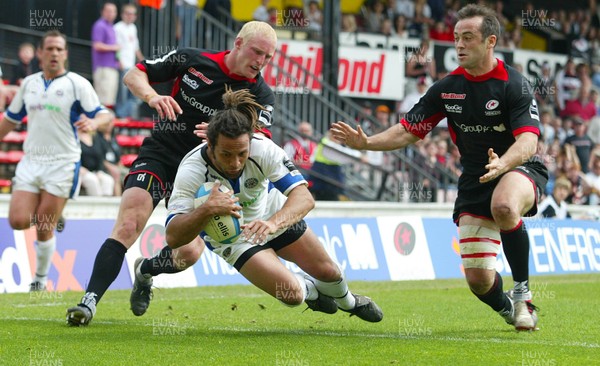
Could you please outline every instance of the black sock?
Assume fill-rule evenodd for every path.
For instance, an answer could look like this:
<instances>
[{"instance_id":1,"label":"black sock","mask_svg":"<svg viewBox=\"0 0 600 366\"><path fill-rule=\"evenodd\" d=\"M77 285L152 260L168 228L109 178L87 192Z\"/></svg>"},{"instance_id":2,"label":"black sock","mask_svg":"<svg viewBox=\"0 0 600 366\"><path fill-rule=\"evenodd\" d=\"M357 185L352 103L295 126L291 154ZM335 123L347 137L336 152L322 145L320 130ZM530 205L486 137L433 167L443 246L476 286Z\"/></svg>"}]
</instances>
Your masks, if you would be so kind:
<instances>
[{"instance_id":1,"label":"black sock","mask_svg":"<svg viewBox=\"0 0 600 366\"><path fill-rule=\"evenodd\" d=\"M512 276L515 283L515 290L525 292L528 290L529 271L529 256L530 244L529 239L525 225L525 223L521 220L515 228L507 231L501 231L501 237L504 253L512 272Z\"/></svg>"},{"instance_id":2,"label":"black sock","mask_svg":"<svg viewBox=\"0 0 600 366\"><path fill-rule=\"evenodd\" d=\"M127 250L123 244L114 239L108 238L100 248L96 256L92 273L86 292L91 292L95 293L96 304L98 303L108 288L116 279L121 269L124 260L125 254Z\"/></svg>"},{"instance_id":3,"label":"black sock","mask_svg":"<svg viewBox=\"0 0 600 366\"><path fill-rule=\"evenodd\" d=\"M172 250L169 246L165 246L157 255L151 258L144 260L139 271L143 274L150 274L154 276L164 273L177 273L183 271L175 266L175 260L173 259L173 255Z\"/></svg>"},{"instance_id":4,"label":"black sock","mask_svg":"<svg viewBox=\"0 0 600 366\"><path fill-rule=\"evenodd\" d=\"M491 288L486 294L482 295L475 294L481 301L488 305L497 312L502 310L506 310L511 308L510 301L503 291L503 281L501 276L496 271L495 281Z\"/></svg>"}]
</instances>

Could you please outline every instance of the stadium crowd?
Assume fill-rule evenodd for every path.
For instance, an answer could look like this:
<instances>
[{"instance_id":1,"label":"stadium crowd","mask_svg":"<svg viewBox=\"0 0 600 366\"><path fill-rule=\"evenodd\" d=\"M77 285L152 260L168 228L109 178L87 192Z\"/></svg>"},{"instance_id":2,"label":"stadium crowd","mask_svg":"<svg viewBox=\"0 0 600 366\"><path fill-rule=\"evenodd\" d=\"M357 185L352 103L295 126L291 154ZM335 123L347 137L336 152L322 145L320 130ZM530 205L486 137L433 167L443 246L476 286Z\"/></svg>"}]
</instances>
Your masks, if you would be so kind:
<instances>
[{"instance_id":1,"label":"stadium crowd","mask_svg":"<svg viewBox=\"0 0 600 366\"><path fill-rule=\"evenodd\" d=\"M587 8L569 10L551 9L540 12L529 2L517 13L506 7L502 1L488 3L497 13L503 32L499 47L514 49L522 47L522 32L534 16L554 32L561 33L568 41L571 56L562 69L553 70L550 64L542 64L542 74L532 82L540 110L542 134L538 147L539 158L549 167L550 180L545 194L551 195L555 179L564 177L572 183L566 203L597 205L599 201L600 175L600 124L598 91L600 87L600 21L595 0L590 0ZM382 114L379 125L368 126L364 131L379 132L391 123L396 123L432 82L444 77L449 70L439 70L440 65L431 67L432 58L425 56L429 41L453 41L453 26L456 21L456 13L463 3L458 0L367 0L357 14L342 14L342 31L375 33L393 37L421 39L422 43L418 49L425 57L416 56L407 62L407 77L414 80L419 89L392 105L382 101L358 102L364 105L366 113ZM459 153L451 142L449 129L441 126L416 145L418 149L415 159L436 177L444 170L458 176L461 170ZM115 34L106 43L99 40L99 31L92 32L95 52L111 52L114 56L128 54L136 62L142 58L138 42L131 45L118 44L119 40L138 38L130 25L135 22L135 5L116 10L111 8L107 16L103 8L99 21L104 19L103 25L110 24ZM38 70L36 57L31 57L31 44L22 44L19 53L19 64L12 70L5 70L4 82L0 83L0 113L7 106L17 89L20 79ZM104 147L107 165L118 165L104 169L116 183L113 192L118 195L122 189L118 180L124 166L112 155L121 155L117 141L126 140L114 138L120 129L110 127L104 134L108 140L110 149ZM121 89L112 108L122 120L137 116L137 105ZM322 3L305 0L304 14L312 25L311 32L319 32L322 19ZM263 1L260 9L255 12L254 17L262 17L278 26L267 1ZM386 154L369 154L362 160L377 166L391 161ZM117 59L119 72L132 67L132 61ZM180 24L184 23L184 10L189 10L189 2L181 1ZM417 197L416 201L435 200L435 195L426 199ZM179 29L179 39L183 43L185 34ZM2 145L3 153L10 149L5 141ZM357 116L357 121L365 127L362 116ZM120 36L125 30L130 32L128 37ZM120 119L115 119L115 125L120 125ZM10 179L10 173L0 178ZM117 18L122 21L112 25ZM117 46L107 47L111 42Z\"/></svg>"}]
</instances>

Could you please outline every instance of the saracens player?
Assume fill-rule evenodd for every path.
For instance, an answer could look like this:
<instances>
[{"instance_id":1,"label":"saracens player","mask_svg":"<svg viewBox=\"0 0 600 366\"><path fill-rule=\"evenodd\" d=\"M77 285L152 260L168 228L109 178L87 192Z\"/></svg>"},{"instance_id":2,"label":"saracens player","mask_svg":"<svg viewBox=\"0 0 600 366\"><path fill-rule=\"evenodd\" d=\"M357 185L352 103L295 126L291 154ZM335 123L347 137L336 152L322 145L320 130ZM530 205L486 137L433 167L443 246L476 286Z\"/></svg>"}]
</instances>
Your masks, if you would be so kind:
<instances>
[{"instance_id":1,"label":"saracens player","mask_svg":"<svg viewBox=\"0 0 600 366\"><path fill-rule=\"evenodd\" d=\"M169 196L179 163L186 154L202 142L194 133L197 124L208 121L210 117L223 107L222 97L226 84L234 90L249 89L263 109L258 111L260 124L269 127L275 98L272 91L259 72L273 57L277 41L275 31L268 23L252 21L245 24L236 37L233 50L220 52L195 49L185 49L175 50L157 59L143 61L125 75L124 81L133 94L140 98L156 111L164 122L158 123L152 132L152 136L145 139L138 156L125 180L125 188L119 209L119 213L110 237L105 240L96 257L91 277L81 302L67 310L67 324L76 326L89 324L95 313L97 304L110 285L117 277L122 265L126 251L133 245L159 201ZM183 263L188 256L196 257L204 245L189 245L173 250L167 246L154 258L135 264L141 267L141 272L155 275L180 271L176 263ZM132 295L132 309L137 316L145 312L150 300L152 280L136 281ZM171 96L157 94L149 83L175 80Z\"/></svg>"},{"instance_id":2,"label":"saracens player","mask_svg":"<svg viewBox=\"0 0 600 366\"><path fill-rule=\"evenodd\" d=\"M484 6L470 4L460 10L454 33L459 67L443 79L435 83L400 122L381 133L367 137L359 125L356 130L342 121L332 124L332 133L350 147L361 150L392 150L402 148L425 137L441 119L447 118L451 137L459 149L464 170L459 180L458 195L454 208L453 218L459 227L461 257L465 270L465 277L472 292L483 302L487 304L518 330L536 330L537 317L528 283L529 238L521 217L536 214L537 202L548 180L547 169L537 159L533 159L540 131L537 106L528 82L513 68L494 57L494 50L501 30L494 11ZM500 250L501 241L513 275L514 290L504 294L501 277L496 271L496 257Z\"/></svg>"}]
</instances>

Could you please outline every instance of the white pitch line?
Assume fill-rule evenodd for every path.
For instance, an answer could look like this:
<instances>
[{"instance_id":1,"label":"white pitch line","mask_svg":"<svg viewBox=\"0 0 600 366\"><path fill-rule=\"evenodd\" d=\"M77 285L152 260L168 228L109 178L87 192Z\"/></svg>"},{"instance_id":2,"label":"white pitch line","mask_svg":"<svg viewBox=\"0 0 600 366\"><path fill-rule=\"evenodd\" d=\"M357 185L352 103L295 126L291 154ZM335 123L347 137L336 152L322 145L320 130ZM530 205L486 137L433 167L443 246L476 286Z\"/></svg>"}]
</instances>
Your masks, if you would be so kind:
<instances>
[{"instance_id":1,"label":"white pitch line","mask_svg":"<svg viewBox=\"0 0 600 366\"><path fill-rule=\"evenodd\" d=\"M549 346L561 346L587 348L600 348L600 344L596 343L582 342L575 341L562 343L540 340L525 340L511 339L487 338L483 339L442 336L406 336L389 333L354 333L326 331L313 331L278 329L262 329L231 327L209 327L208 330L245 332L248 333L270 333L275 332L288 333L298 335L318 335L342 337L388 338L393 339L418 340L433 340L451 342L459 342L484 343L488 342L499 343L531 344Z\"/></svg>"},{"instance_id":2,"label":"white pitch line","mask_svg":"<svg viewBox=\"0 0 600 366\"><path fill-rule=\"evenodd\" d=\"M327 331L309 330L311 331L282 329L274 328L264 329L233 327L215 327L201 328L204 329L220 331L251 333L282 333L298 335L314 335L338 337L353 337L376 338L391 339L414 340L431 340L447 342L476 343L506 343L564 347L584 348L593 349L600 348L600 344L596 343L574 341L560 342L556 342L540 340L530 340L487 338L482 339L476 338L472 338L441 336L405 336L397 334L387 333L354 333ZM94 320L94 324L101 324L152 327L156 325L150 323L132 323L125 321L112 321ZM59 322L59 319L20 317L0 317L0 320L34 321ZM181 325L188 329L198 329L197 327L188 325L184 321ZM157 318L150 318L149 320Z\"/></svg>"}]
</instances>

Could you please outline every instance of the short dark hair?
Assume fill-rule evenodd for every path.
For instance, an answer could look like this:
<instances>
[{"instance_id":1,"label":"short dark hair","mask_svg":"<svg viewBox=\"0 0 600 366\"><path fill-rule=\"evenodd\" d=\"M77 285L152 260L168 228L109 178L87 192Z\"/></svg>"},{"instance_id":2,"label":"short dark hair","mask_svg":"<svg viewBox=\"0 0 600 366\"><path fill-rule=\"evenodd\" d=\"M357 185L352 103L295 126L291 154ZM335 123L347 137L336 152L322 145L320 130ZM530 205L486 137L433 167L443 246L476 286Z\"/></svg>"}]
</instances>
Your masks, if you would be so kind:
<instances>
[{"instance_id":1,"label":"short dark hair","mask_svg":"<svg viewBox=\"0 0 600 366\"><path fill-rule=\"evenodd\" d=\"M495 35L499 40L501 31L500 30L500 24L495 11L488 7L481 5L473 4L469 4L458 11L457 16L458 21L475 17L483 17L481 28L480 30L482 34L484 39L491 35Z\"/></svg>"},{"instance_id":2,"label":"short dark hair","mask_svg":"<svg viewBox=\"0 0 600 366\"><path fill-rule=\"evenodd\" d=\"M57 30L50 30L45 33L44 34L41 39L38 48L43 49L46 38L53 37L62 37L65 41L65 49L68 49L68 44L66 35Z\"/></svg>"},{"instance_id":3,"label":"short dark hair","mask_svg":"<svg viewBox=\"0 0 600 366\"><path fill-rule=\"evenodd\" d=\"M224 109L219 111L210 118L207 134L207 139L214 147L217 144L219 135L223 135L229 138L236 138L244 134L252 135L257 127L258 115L257 110L264 109L260 104L255 101L254 97L249 89L243 89L236 91L232 91L230 87L226 85L223 97Z\"/></svg>"}]
</instances>

